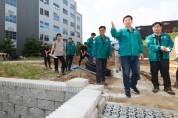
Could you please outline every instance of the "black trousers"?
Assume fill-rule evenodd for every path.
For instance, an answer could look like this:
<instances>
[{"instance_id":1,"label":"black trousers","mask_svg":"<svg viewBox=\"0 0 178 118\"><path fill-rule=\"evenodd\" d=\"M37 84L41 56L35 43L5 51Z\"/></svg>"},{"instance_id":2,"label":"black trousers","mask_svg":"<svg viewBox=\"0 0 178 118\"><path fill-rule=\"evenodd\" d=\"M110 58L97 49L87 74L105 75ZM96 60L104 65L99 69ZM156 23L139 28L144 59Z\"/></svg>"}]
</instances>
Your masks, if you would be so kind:
<instances>
[{"instance_id":1,"label":"black trousers","mask_svg":"<svg viewBox=\"0 0 178 118\"><path fill-rule=\"evenodd\" d=\"M65 56L57 56L57 58L54 58L54 61L55 71L58 71L58 58L60 60L62 64L61 69L61 70L63 74L66 66L66 63L64 57Z\"/></svg>"},{"instance_id":2,"label":"black trousers","mask_svg":"<svg viewBox=\"0 0 178 118\"><path fill-rule=\"evenodd\" d=\"M44 62L46 69L47 67L47 62L49 66L49 68L51 68L51 64L50 57L48 54L47 58L45 55L44 58Z\"/></svg>"},{"instance_id":3,"label":"black trousers","mask_svg":"<svg viewBox=\"0 0 178 118\"><path fill-rule=\"evenodd\" d=\"M69 71L70 70L72 63L74 55L67 55L66 58L66 68L67 66Z\"/></svg>"},{"instance_id":4,"label":"black trousers","mask_svg":"<svg viewBox=\"0 0 178 118\"><path fill-rule=\"evenodd\" d=\"M80 67L82 61L86 56L89 60L89 55L87 53L84 55L83 55L80 53L79 65Z\"/></svg>"},{"instance_id":5,"label":"black trousers","mask_svg":"<svg viewBox=\"0 0 178 118\"><path fill-rule=\"evenodd\" d=\"M152 78L151 79L154 87L159 87L158 76L158 72L160 69L161 76L163 77L164 87L165 88L171 87L171 82L169 72L169 60L163 60L163 59L160 61L150 61L150 69Z\"/></svg>"},{"instance_id":6,"label":"black trousers","mask_svg":"<svg viewBox=\"0 0 178 118\"><path fill-rule=\"evenodd\" d=\"M98 83L105 82L105 75L106 69L107 59L101 59L97 58L96 61L96 82Z\"/></svg>"}]
</instances>

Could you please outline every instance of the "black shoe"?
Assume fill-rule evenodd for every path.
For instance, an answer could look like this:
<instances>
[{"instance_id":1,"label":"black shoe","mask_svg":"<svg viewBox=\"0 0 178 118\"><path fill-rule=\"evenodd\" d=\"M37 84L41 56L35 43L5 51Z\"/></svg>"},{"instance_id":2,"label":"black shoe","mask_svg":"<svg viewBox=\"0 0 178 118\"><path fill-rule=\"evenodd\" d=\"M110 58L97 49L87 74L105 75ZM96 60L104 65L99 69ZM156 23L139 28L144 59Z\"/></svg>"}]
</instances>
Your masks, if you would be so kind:
<instances>
[{"instance_id":1,"label":"black shoe","mask_svg":"<svg viewBox=\"0 0 178 118\"><path fill-rule=\"evenodd\" d=\"M171 95L175 95L175 92L170 88L164 88L164 91Z\"/></svg>"},{"instance_id":2,"label":"black shoe","mask_svg":"<svg viewBox=\"0 0 178 118\"><path fill-rule=\"evenodd\" d=\"M125 92L125 94L127 98L131 98L130 90L129 92Z\"/></svg>"},{"instance_id":3,"label":"black shoe","mask_svg":"<svg viewBox=\"0 0 178 118\"><path fill-rule=\"evenodd\" d=\"M154 87L152 91L152 92L157 93L159 91L159 87Z\"/></svg>"},{"instance_id":4,"label":"black shoe","mask_svg":"<svg viewBox=\"0 0 178 118\"><path fill-rule=\"evenodd\" d=\"M132 87L132 88L136 94L140 94L140 91L136 88L138 87Z\"/></svg>"},{"instance_id":5,"label":"black shoe","mask_svg":"<svg viewBox=\"0 0 178 118\"><path fill-rule=\"evenodd\" d=\"M59 71L55 71L54 73L59 74Z\"/></svg>"}]
</instances>

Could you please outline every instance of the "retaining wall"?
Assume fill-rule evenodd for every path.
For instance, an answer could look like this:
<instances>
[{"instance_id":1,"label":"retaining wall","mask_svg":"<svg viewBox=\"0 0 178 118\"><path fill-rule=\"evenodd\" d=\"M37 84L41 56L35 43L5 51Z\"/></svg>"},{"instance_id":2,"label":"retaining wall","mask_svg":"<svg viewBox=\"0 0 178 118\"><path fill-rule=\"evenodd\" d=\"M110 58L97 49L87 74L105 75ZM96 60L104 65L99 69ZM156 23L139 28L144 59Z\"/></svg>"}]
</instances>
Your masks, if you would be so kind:
<instances>
[{"instance_id":1,"label":"retaining wall","mask_svg":"<svg viewBox=\"0 0 178 118\"><path fill-rule=\"evenodd\" d=\"M2 78L1 76L0 81L0 118L44 118L47 116L50 118L97 118L99 114L98 110L98 104L100 113L105 108L100 106L104 106L99 104L101 100L101 92L104 88L103 86L91 85L88 84L88 80L86 79L76 78L72 80L70 80L66 82L58 82L39 80L14 79L12 78ZM64 110L59 110L60 112L56 112L57 110L62 108ZM68 117L69 114L74 114L70 117ZM54 115L57 113L57 117ZM52 117L52 115L54 116L56 117Z\"/></svg>"}]
</instances>

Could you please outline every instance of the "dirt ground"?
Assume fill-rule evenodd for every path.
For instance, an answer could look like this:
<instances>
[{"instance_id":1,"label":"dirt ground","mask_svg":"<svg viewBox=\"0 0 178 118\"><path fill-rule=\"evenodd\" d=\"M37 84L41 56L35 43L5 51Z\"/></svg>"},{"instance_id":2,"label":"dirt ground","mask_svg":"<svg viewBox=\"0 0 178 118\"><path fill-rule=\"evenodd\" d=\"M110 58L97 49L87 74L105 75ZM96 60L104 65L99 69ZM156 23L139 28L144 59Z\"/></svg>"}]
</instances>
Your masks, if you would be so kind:
<instances>
[{"instance_id":1,"label":"dirt ground","mask_svg":"<svg viewBox=\"0 0 178 118\"><path fill-rule=\"evenodd\" d=\"M122 78L117 79L112 76L109 77L105 80L108 84L105 88L103 96L105 96L108 101L123 103L127 103L128 104L145 106L155 108L167 109L172 110L178 110L178 89L173 87L175 80L175 73L176 69L178 66L177 62L171 61L170 62L170 73L172 85L172 89L176 92L176 95L172 96L163 91L163 82L161 77L159 75L160 90L157 94L153 93L152 90L153 87L151 81L149 62L147 61L142 61L140 66L141 72L141 80L138 81L138 85L137 86L141 93L142 94L137 95L132 92L132 98L129 99L125 97L123 83ZM45 79L49 79L53 81L66 81L76 77L80 77L88 79L90 84L94 84L95 82L95 75L89 72L78 69L74 70L68 74L60 77L54 74L54 76L50 76L50 78L42 78ZM108 68L112 69L115 68L114 65L114 57L112 57L108 62ZM74 60L73 65L78 65L78 58L77 56ZM85 68L85 64L86 58L82 63L81 67ZM121 76L122 76L122 72L119 72Z\"/></svg>"}]
</instances>

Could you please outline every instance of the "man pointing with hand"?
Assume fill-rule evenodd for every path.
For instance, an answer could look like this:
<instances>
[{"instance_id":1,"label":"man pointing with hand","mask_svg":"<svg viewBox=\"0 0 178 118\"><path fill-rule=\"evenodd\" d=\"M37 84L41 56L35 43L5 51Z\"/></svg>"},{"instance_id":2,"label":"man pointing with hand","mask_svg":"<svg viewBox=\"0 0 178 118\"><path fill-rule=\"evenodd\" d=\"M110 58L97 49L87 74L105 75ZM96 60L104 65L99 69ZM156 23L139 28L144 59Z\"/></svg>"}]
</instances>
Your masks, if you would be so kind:
<instances>
[{"instance_id":1,"label":"man pointing with hand","mask_svg":"<svg viewBox=\"0 0 178 118\"><path fill-rule=\"evenodd\" d=\"M128 15L123 18L123 23L125 27L126 28L121 29L118 31L116 31L115 26L113 21L110 23L112 24L111 33L112 37L119 39L119 45L120 49L119 52L121 57L121 61L123 73L123 81L125 89L125 93L126 97L131 98L130 89L131 87L137 95L138 94L140 93L136 86L139 78L140 70L139 57L142 61L143 59L143 45L140 33L138 30L132 27L133 20L132 16ZM130 80L130 77L130 69L132 72L132 76Z\"/></svg>"}]
</instances>

